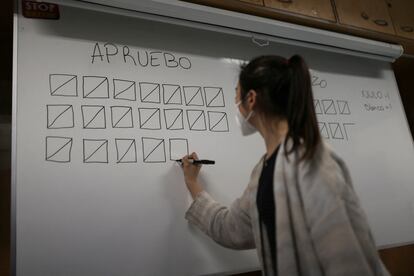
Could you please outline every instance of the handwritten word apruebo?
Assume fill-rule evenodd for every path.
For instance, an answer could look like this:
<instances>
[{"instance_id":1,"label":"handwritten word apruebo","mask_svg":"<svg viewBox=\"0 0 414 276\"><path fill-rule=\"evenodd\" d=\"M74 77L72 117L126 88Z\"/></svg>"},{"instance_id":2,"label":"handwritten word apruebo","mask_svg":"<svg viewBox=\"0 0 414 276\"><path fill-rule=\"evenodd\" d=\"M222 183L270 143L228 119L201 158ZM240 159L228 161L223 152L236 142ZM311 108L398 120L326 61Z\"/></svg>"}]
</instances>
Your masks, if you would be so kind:
<instances>
[{"instance_id":1,"label":"handwritten word apruebo","mask_svg":"<svg viewBox=\"0 0 414 276\"><path fill-rule=\"evenodd\" d=\"M112 43L99 44L98 42L94 44L91 57L91 62L92 64L105 62L109 64L116 60L135 66L146 67L158 67L162 66L168 68L175 68L188 70L192 67L191 61L188 57L182 56L178 56L172 53L160 51L153 51L132 49L127 46L119 46Z\"/></svg>"}]
</instances>

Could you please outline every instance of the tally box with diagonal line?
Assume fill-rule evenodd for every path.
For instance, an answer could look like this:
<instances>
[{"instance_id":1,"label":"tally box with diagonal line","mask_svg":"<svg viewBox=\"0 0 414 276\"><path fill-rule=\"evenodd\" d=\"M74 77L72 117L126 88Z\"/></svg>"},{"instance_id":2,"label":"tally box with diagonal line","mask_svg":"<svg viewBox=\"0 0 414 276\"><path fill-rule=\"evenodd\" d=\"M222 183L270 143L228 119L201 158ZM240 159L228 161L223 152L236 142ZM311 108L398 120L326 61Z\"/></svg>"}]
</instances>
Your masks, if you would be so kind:
<instances>
[{"instance_id":1,"label":"tally box with diagonal line","mask_svg":"<svg viewBox=\"0 0 414 276\"><path fill-rule=\"evenodd\" d=\"M135 163L137 162L137 158L136 147L135 139L125 138L116 138L115 140L115 144L117 156L117 163Z\"/></svg>"},{"instance_id":2,"label":"tally box with diagonal line","mask_svg":"<svg viewBox=\"0 0 414 276\"><path fill-rule=\"evenodd\" d=\"M322 108L321 105L320 100L314 100L315 113L318 114L323 114Z\"/></svg>"},{"instance_id":3,"label":"tally box with diagonal line","mask_svg":"<svg viewBox=\"0 0 414 276\"><path fill-rule=\"evenodd\" d=\"M112 127L115 128L133 128L133 122L132 107L128 106L111 106L111 117Z\"/></svg>"},{"instance_id":4,"label":"tally box with diagonal line","mask_svg":"<svg viewBox=\"0 0 414 276\"><path fill-rule=\"evenodd\" d=\"M180 130L184 129L184 121L183 110L181 109L164 109L164 114L166 129L171 130Z\"/></svg>"},{"instance_id":5,"label":"tally box with diagonal line","mask_svg":"<svg viewBox=\"0 0 414 276\"><path fill-rule=\"evenodd\" d=\"M223 89L220 87L204 87L205 96L206 104L207 107L225 107L225 103Z\"/></svg>"},{"instance_id":6,"label":"tally box with diagonal line","mask_svg":"<svg viewBox=\"0 0 414 276\"><path fill-rule=\"evenodd\" d=\"M327 115L336 115L337 113L335 106L334 101L330 99L325 99L327 100L322 100L322 104L324 112Z\"/></svg>"},{"instance_id":7,"label":"tally box with diagonal line","mask_svg":"<svg viewBox=\"0 0 414 276\"><path fill-rule=\"evenodd\" d=\"M136 85L135 81L118 79L113 79L113 98L116 99L121 100L136 101Z\"/></svg>"},{"instance_id":8,"label":"tally box with diagonal line","mask_svg":"<svg viewBox=\"0 0 414 276\"><path fill-rule=\"evenodd\" d=\"M203 110L186 110L188 125L190 130L196 131L200 131L207 130L205 114Z\"/></svg>"},{"instance_id":9,"label":"tally box with diagonal line","mask_svg":"<svg viewBox=\"0 0 414 276\"><path fill-rule=\"evenodd\" d=\"M142 137L142 144L143 162L146 163L162 163L166 162L165 143L164 139L160 138Z\"/></svg>"},{"instance_id":10,"label":"tally box with diagonal line","mask_svg":"<svg viewBox=\"0 0 414 276\"><path fill-rule=\"evenodd\" d=\"M78 95L78 82L77 77L76 75L64 74L50 74L49 79L50 95L53 96L75 97L79 96Z\"/></svg>"},{"instance_id":11,"label":"tally box with diagonal line","mask_svg":"<svg viewBox=\"0 0 414 276\"><path fill-rule=\"evenodd\" d=\"M326 139L329 139L330 137L327 126L325 122L318 122L319 127L321 135Z\"/></svg>"},{"instance_id":12,"label":"tally box with diagonal line","mask_svg":"<svg viewBox=\"0 0 414 276\"><path fill-rule=\"evenodd\" d=\"M84 98L95 99L108 99L109 97L109 82L107 77L101 76L84 76L83 79L83 96Z\"/></svg>"},{"instance_id":13,"label":"tally box with diagonal line","mask_svg":"<svg viewBox=\"0 0 414 276\"><path fill-rule=\"evenodd\" d=\"M160 84L156 83L146 82L141 82L139 83L140 89L140 98L141 102L146 103L161 103L160 88Z\"/></svg>"},{"instance_id":14,"label":"tally box with diagonal line","mask_svg":"<svg viewBox=\"0 0 414 276\"><path fill-rule=\"evenodd\" d=\"M47 128L49 129L72 128L74 127L74 114L73 107L72 105L62 104L56 104L52 105L47 105Z\"/></svg>"},{"instance_id":15,"label":"tally box with diagonal line","mask_svg":"<svg viewBox=\"0 0 414 276\"><path fill-rule=\"evenodd\" d=\"M86 163L108 163L108 140L106 139L83 139L83 162Z\"/></svg>"},{"instance_id":16,"label":"tally box with diagonal line","mask_svg":"<svg viewBox=\"0 0 414 276\"><path fill-rule=\"evenodd\" d=\"M47 136L46 139L46 158L45 156L46 161L61 163L66 163L71 161L71 153L73 141L74 140L70 137Z\"/></svg>"},{"instance_id":17,"label":"tally box with diagonal line","mask_svg":"<svg viewBox=\"0 0 414 276\"><path fill-rule=\"evenodd\" d=\"M101 105L82 105L81 108L83 127L85 129L105 129L106 127L106 120L105 107Z\"/></svg>"},{"instance_id":18,"label":"tally box with diagonal line","mask_svg":"<svg viewBox=\"0 0 414 276\"><path fill-rule=\"evenodd\" d=\"M202 94L202 90L200 86L183 86L184 97L185 103L188 106L204 106L204 98Z\"/></svg>"},{"instance_id":19,"label":"tally box with diagonal line","mask_svg":"<svg viewBox=\"0 0 414 276\"><path fill-rule=\"evenodd\" d=\"M164 84L162 85L163 89L163 100L164 104L168 105L172 104L177 105L182 105L182 101L181 88L179 85L171 84Z\"/></svg>"},{"instance_id":20,"label":"tally box with diagonal line","mask_svg":"<svg viewBox=\"0 0 414 276\"><path fill-rule=\"evenodd\" d=\"M349 106L348 101L342 100L337 100L337 102L339 114L344 115L349 115L351 114Z\"/></svg>"},{"instance_id":21,"label":"tally box with diagonal line","mask_svg":"<svg viewBox=\"0 0 414 276\"><path fill-rule=\"evenodd\" d=\"M225 112L209 111L208 112L209 130L215 132L227 132L229 131L229 127L227 118L227 114Z\"/></svg>"},{"instance_id":22,"label":"tally box with diagonal line","mask_svg":"<svg viewBox=\"0 0 414 276\"><path fill-rule=\"evenodd\" d=\"M138 108L139 118L139 127L142 129L154 130L158 130L161 129L161 124L160 109L158 108Z\"/></svg>"},{"instance_id":23,"label":"tally box with diagonal line","mask_svg":"<svg viewBox=\"0 0 414 276\"><path fill-rule=\"evenodd\" d=\"M339 123L328 123L330 129L331 137L334 139L343 139L345 138L340 125Z\"/></svg>"}]
</instances>

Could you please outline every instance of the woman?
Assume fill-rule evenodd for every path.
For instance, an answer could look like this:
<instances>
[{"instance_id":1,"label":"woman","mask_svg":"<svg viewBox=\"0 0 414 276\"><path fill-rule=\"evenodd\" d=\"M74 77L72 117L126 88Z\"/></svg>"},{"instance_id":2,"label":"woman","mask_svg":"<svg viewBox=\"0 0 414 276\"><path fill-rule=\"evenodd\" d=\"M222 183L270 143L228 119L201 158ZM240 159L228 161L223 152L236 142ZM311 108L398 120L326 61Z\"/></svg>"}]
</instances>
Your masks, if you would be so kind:
<instances>
[{"instance_id":1,"label":"woman","mask_svg":"<svg viewBox=\"0 0 414 276\"><path fill-rule=\"evenodd\" d=\"M322 141L319 131L314 106L309 71L303 59L297 54L288 60L277 56L262 56L254 59L241 69L236 90L237 119L243 135L248 135L258 131L263 138L266 146L266 153L259 161L253 170L249 184L241 197L233 202L229 208L223 206L213 200L203 189L197 179L201 167L191 163L188 159L198 159L195 153L183 158L183 169L185 182L194 200L186 214L186 218L221 245L235 249L249 249L256 248L265 275L353 275L357 276L380 275L389 275L380 260L366 218L352 186L350 175L343 161Z\"/></svg>"}]
</instances>

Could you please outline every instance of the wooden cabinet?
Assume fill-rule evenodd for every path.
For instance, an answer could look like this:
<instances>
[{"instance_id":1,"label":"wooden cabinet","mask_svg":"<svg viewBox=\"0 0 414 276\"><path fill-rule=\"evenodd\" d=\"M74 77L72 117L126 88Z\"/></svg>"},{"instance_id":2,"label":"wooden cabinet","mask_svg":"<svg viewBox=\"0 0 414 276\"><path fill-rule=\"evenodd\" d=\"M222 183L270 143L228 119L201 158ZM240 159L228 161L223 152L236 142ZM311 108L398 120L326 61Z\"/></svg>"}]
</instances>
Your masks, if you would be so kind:
<instances>
[{"instance_id":1,"label":"wooden cabinet","mask_svg":"<svg viewBox=\"0 0 414 276\"><path fill-rule=\"evenodd\" d=\"M264 0L265 6L283 11L287 11L293 13L317 18L321 19L335 22L336 21L332 6L330 0Z\"/></svg>"},{"instance_id":2,"label":"wooden cabinet","mask_svg":"<svg viewBox=\"0 0 414 276\"><path fill-rule=\"evenodd\" d=\"M239 0L239 1L253 4L262 6L264 5L263 0Z\"/></svg>"},{"instance_id":3,"label":"wooden cabinet","mask_svg":"<svg viewBox=\"0 0 414 276\"><path fill-rule=\"evenodd\" d=\"M342 33L379 41L402 45L406 54L414 55L414 0L182 0L182 1L205 5L233 11L277 20L330 31Z\"/></svg>"},{"instance_id":4,"label":"wooden cabinet","mask_svg":"<svg viewBox=\"0 0 414 276\"><path fill-rule=\"evenodd\" d=\"M395 34L394 28L389 14L387 2L384 0L334 0L335 3L339 21L342 24L351 26L389 34Z\"/></svg>"},{"instance_id":5,"label":"wooden cabinet","mask_svg":"<svg viewBox=\"0 0 414 276\"><path fill-rule=\"evenodd\" d=\"M410 0L387 0L391 17L394 24L395 31L397 35L403 37L407 38L414 39L414 1Z\"/></svg>"}]
</instances>

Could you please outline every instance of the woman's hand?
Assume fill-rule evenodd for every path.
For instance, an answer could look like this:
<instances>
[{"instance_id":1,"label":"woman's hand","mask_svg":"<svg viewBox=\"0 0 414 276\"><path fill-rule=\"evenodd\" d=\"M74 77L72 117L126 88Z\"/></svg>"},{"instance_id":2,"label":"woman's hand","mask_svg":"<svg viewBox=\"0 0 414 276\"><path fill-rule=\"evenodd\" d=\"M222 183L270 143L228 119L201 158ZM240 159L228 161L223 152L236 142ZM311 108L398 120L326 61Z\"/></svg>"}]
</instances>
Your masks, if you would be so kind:
<instances>
[{"instance_id":1,"label":"woman's hand","mask_svg":"<svg viewBox=\"0 0 414 276\"><path fill-rule=\"evenodd\" d=\"M203 189L199 183L198 181L198 177L201 167L201 165L197 165L190 163L192 162L188 159L198 160L198 156L194 151L191 155L187 155L182 158L182 167L184 175L184 179L188 189L189 190L191 194L193 199L200 193L204 190Z\"/></svg>"}]
</instances>

